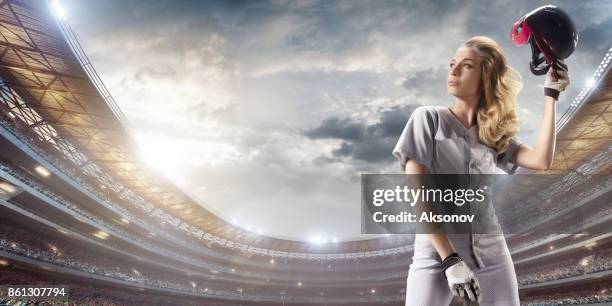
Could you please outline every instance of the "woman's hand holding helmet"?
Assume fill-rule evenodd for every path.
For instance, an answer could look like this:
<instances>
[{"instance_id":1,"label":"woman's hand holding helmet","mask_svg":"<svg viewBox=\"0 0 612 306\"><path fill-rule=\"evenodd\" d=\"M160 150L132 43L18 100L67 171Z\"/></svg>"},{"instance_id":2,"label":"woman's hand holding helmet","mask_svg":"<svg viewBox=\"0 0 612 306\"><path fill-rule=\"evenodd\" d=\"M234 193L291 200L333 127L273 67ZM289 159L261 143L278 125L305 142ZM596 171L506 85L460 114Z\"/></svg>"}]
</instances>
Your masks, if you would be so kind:
<instances>
[{"instance_id":1,"label":"woman's hand holding helmet","mask_svg":"<svg viewBox=\"0 0 612 306\"><path fill-rule=\"evenodd\" d=\"M561 60L557 60L555 64L551 66L547 73L546 78L544 85L544 91L545 95L558 99L560 92L564 91L570 83L568 72L568 68L566 64Z\"/></svg>"}]
</instances>

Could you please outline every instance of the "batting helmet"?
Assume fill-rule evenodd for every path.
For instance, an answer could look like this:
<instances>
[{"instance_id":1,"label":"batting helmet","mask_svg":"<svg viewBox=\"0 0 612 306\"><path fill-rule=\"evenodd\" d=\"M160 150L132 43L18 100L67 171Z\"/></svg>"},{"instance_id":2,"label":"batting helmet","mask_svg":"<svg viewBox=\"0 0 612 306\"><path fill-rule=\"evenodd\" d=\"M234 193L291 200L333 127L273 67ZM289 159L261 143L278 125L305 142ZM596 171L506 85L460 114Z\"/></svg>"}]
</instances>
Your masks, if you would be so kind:
<instances>
[{"instance_id":1,"label":"batting helmet","mask_svg":"<svg viewBox=\"0 0 612 306\"><path fill-rule=\"evenodd\" d=\"M547 5L536 9L522 17L515 23L510 34L511 38L515 45L522 46L528 43L531 45L532 53L532 59L530 63L531 72L537 75L542 75L547 73L549 68L558 60L563 60L570 56L574 51L578 41L578 35L574 24L569 15L559 8L551 5Z\"/></svg>"}]
</instances>

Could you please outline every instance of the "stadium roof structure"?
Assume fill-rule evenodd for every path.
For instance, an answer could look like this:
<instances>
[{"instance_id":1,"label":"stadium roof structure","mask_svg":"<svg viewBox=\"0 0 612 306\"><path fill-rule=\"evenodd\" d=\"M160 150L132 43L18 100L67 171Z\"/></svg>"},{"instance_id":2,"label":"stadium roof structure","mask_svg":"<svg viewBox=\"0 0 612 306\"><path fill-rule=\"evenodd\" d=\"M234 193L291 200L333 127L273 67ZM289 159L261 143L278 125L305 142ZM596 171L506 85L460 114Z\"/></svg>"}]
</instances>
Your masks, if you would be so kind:
<instances>
[{"instance_id":1,"label":"stadium roof structure","mask_svg":"<svg viewBox=\"0 0 612 306\"><path fill-rule=\"evenodd\" d=\"M52 14L50 4L42 0L30 1L3 1L0 5L0 76L28 105L12 105L11 110L46 140L64 140L69 143L69 149L63 150L63 154L72 154L71 158L81 167L94 167L111 175L122 186L105 186L129 189L171 214L190 224L210 230L217 228L227 228L227 223L212 214L135 156L136 148L126 127L125 118L100 80L67 24Z\"/></svg>"},{"instance_id":2,"label":"stadium roof structure","mask_svg":"<svg viewBox=\"0 0 612 306\"><path fill-rule=\"evenodd\" d=\"M53 144L60 154L69 159L84 171L100 177L105 186L120 194L129 194L137 196L192 226L225 238L273 249L289 250L302 248L303 242L258 235L238 228L213 213L140 160L136 155L137 149L131 138L125 117L100 79L78 42L68 23L51 13L53 9L52 4L43 0L20 1L9 0L0 2L0 79L13 90L3 95L19 95L23 101L5 105L43 140ZM584 89L572 104L569 110L560 118L554 167L546 172L559 173L574 169L603 151L607 151L611 143L612 101L611 79L609 65L611 55L609 51L596 73L595 82L600 84ZM361 251L381 248L380 238L342 243L342 251Z\"/></svg>"},{"instance_id":3,"label":"stadium roof structure","mask_svg":"<svg viewBox=\"0 0 612 306\"><path fill-rule=\"evenodd\" d=\"M559 119L557 123L557 139L552 168L543 172L547 174L557 174L575 170L601 152L608 152L612 142L612 75L610 69L610 62L612 58L612 48L610 48L595 72L590 82L580 92L571 104L569 108ZM611 169L599 169L605 171Z\"/></svg>"},{"instance_id":4,"label":"stadium roof structure","mask_svg":"<svg viewBox=\"0 0 612 306\"><path fill-rule=\"evenodd\" d=\"M585 103L575 101L570 107L570 111L561 118L561 123L567 122L557 134L557 145L553 167L546 172L557 173L577 169L581 164L591 159L600 152L608 152L612 141L612 76L610 72L610 61L612 54L609 50L602 65L606 65L606 71L600 67L594 78L596 79L604 72L604 76L591 88L586 87L579 95L578 99L584 97ZM601 170L610 171L610 168Z\"/></svg>"}]
</instances>

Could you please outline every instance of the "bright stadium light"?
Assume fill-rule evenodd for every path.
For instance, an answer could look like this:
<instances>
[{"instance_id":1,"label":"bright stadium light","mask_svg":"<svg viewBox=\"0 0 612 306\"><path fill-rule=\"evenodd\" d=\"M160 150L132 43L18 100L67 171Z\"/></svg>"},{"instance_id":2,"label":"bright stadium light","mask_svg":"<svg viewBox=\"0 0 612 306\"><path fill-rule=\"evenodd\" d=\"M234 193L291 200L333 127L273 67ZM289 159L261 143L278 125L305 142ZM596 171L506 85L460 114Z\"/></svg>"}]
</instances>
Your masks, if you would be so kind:
<instances>
[{"instance_id":1,"label":"bright stadium light","mask_svg":"<svg viewBox=\"0 0 612 306\"><path fill-rule=\"evenodd\" d=\"M595 81L596 80L592 77L588 79L586 83L586 87L590 88L594 85Z\"/></svg>"},{"instance_id":2,"label":"bright stadium light","mask_svg":"<svg viewBox=\"0 0 612 306\"><path fill-rule=\"evenodd\" d=\"M40 175L44 177L48 177L50 174L50 173L47 169L40 165L39 165L35 167L35 171Z\"/></svg>"},{"instance_id":3,"label":"bright stadium light","mask_svg":"<svg viewBox=\"0 0 612 306\"><path fill-rule=\"evenodd\" d=\"M0 193L4 193L11 194L15 193L18 191L17 187L7 182L0 182Z\"/></svg>"},{"instance_id":4,"label":"bright stadium light","mask_svg":"<svg viewBox=\"0 0 612 306\"><path fill-rule=\"evenodd\" d=\"M52 4L53 10L55 15L62 20L66 20L66 15L65 11L61 5L60 5L59 1L55 0L51 2L53 3Z\"/></svg>"},{"instance_id":5,"label":"bright stadium light","mask_svg":"<svg viewBox=\"0 0 612 306\"><path fill-rule=\"evenodd\" d=\"M316 236L312 237L308 240L312 243L318 244L322 242L322 238L319 236Z\"/></svg>"},{"instance_id":6,"label":"bright stadium light","mask_svg":"<svg viewBox=\"0 0 612 306\"><path fill-rule=\"evenodd\" d=\"M100 231L96 232L92 235L100 239L105 240L109 237L109 234L103 231Z\"/></svg>"}]
</instances>

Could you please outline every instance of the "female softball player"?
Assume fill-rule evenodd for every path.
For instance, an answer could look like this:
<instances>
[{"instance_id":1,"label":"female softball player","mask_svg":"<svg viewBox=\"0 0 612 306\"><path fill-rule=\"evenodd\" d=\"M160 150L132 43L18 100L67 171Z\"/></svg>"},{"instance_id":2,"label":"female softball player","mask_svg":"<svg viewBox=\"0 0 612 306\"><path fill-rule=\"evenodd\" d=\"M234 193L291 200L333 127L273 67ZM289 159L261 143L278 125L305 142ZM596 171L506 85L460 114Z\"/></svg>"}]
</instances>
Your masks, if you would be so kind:
<instances>
[{"instance_id":1,"label":"female softball player","mask_svg":"<svg viewBox=\"0 0 612 306\"><path fill-rule=\"evenodd\" d=\"M502 49L493 39L481 35L467 40L456 52L449 64L447 79L447 91L455 98L452 106L420 106L413 112L393 152L406 174L494 174L497 166L509 174L513 174L519 166L532 169L547 169L551 166L555 144L555 105L559 95L569 84L567 66L560 60L548 71L544 85L544 111L537 140L533 148L519 142L514 138L519 129L519 122L517 114L517 96L522 86L519 74L508 65ZM406 306L436 306L449 305L454 295L478 302L482 305L509 306L519 305L518 286L512 259L503 234L487 235L463 234L416 234L413 260L408 274L406 296Z\"/></svg>"}]
</instances>

